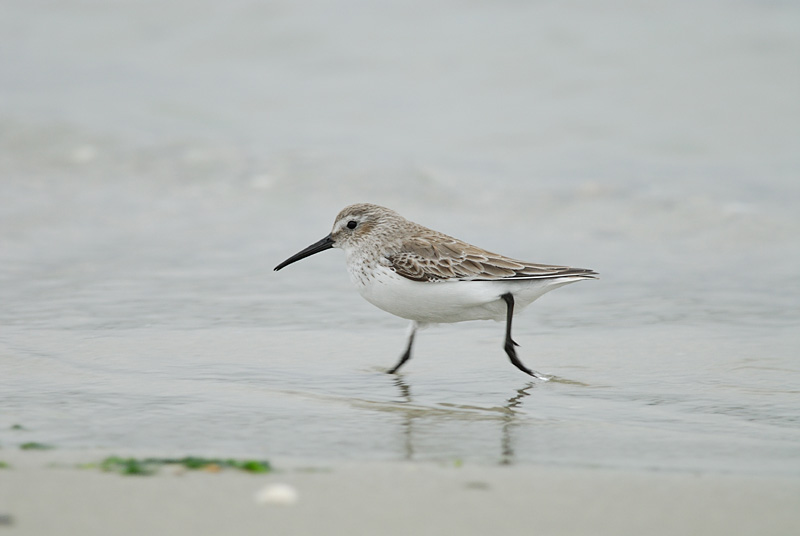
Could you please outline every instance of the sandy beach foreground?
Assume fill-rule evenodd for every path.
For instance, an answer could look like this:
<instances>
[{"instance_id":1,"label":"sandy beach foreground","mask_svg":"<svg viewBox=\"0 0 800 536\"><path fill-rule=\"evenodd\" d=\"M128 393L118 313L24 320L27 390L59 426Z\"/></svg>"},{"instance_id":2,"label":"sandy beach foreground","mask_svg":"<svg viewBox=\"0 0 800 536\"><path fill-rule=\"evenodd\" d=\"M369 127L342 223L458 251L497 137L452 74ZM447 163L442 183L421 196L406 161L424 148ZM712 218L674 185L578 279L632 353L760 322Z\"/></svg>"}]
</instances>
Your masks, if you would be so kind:
<instances>
[{"instance_id":1,"label":"sandy beach foreground","mask_svg":"<svg viewBox=\"0 0 800 536\"><path fill-rule=\"evenodd\" d=\"M215 473L166 469L153 476L126 476L77 467L81 464L98 461L110 453L79 451L15 452L4 450L2 459L11 466L0 471L0 533L12 535L78 534L83 535L169 534L174 535L245 534L418 534L590 534L594 535L721 534L797 534L800 530L800 480L727 475L702 475L522 466L486 466L384 462L314 464L276 461L273 473L257 475L228 470ZM270 484L286 484L297 491L297 501L284 504L258 502L257 494Z\"/></svg>"}]
</instances>

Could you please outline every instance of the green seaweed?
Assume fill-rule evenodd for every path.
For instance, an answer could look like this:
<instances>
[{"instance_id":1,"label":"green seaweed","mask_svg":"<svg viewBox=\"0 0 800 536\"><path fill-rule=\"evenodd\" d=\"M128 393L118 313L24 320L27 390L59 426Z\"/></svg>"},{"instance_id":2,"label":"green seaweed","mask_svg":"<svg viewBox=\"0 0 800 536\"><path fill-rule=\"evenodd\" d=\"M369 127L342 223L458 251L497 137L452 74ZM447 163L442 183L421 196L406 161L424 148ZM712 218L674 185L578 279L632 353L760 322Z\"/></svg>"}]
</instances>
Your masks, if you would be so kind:
<instances>
[{"instance_id":1,"label":"green seaweed","mask_svg":"<svg viewBox=\"0 0 800 536\"><path fill-rule=\"evenodd\" d=\"M6 469L10 468L10 466L7 462L1 461L0 462L0 469Z\"/></svg>"},{"instance_id":2,"label":"green seaweed","mask_svg":"<svg viewBox=\"0 0 800 536\"><path fill-rule=\"evenodd\" d=\"M156 473L159 468L168 465L176 465L191 470L217 471L228 468L253 473L266 473L272 471L269 461L249 460L219 459L190 456L179 458L145 458L141 459L112 456L107 458L100 463L100 469L109 472L115 472L125 475L150 475Z\"/></svg>"},{"instance_id":3,"label":"green seaweed","mask_svg":"<svg viewBox=\"0 0 800 536\"><path fill-rule=\"evenodd\" d=\"M37 442L28 442L20 445L20 450L49 450L54 448L53 446Z\"/></svg>"},{"instance_id":4,"label":"green seaweed","mask_svg":"<svg viewBox=\"0 0 800 536\"><path fill-rule=\"evenodd\" d=\"M268 461L248 460L240 462L231 460L236 468L247 472L256 473L266 473L271 471L271 467Z\"/></svg>"},{"instance_id":5,"label":"green seaweed","mask_svg":"<svg viewBox=\"0 0 800 536\"><path fill-rule=\"evenodd\" d=\"M151 464L147 464L142 460L138 460L134 458L122 458L113 456L107 458L101 462L100 466L101 470L108 472L116 472L125 475L137 475L144 476L154 474L158 468Z\"/></svg>"}]
</instances>

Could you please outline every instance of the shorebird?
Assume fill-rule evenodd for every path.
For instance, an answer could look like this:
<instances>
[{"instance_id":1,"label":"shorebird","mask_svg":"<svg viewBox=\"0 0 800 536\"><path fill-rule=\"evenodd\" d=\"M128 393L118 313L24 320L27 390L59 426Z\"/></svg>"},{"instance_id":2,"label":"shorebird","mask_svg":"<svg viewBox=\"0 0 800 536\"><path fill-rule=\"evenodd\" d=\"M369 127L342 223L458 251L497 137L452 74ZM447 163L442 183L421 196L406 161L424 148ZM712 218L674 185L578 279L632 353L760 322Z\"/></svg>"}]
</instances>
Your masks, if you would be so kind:
<instances>
[{"instance_id":1,"label":"shorebird","mask_svg":"<svg viewBox=\"0 0 800 536\"><path fill-rule=\"evenodd\" d=\"M545 293L567 284L586 279L595 279L597 274L589 269L529 263L493 253L405 219L393 210L373 204L362 203L347 206L336 217L331 233L276 266L275 271L314 254L333 248L344 250L349 275L362 297L382 310L411 321L405 349L398 363L387 372L394 374L409 360L417 329L431 324L493 319L506 322L504 349L512 364L526 374L545 380L550 378L526 367L518 358L511 334L513 316Z\"/></svg>"}]
</instances>

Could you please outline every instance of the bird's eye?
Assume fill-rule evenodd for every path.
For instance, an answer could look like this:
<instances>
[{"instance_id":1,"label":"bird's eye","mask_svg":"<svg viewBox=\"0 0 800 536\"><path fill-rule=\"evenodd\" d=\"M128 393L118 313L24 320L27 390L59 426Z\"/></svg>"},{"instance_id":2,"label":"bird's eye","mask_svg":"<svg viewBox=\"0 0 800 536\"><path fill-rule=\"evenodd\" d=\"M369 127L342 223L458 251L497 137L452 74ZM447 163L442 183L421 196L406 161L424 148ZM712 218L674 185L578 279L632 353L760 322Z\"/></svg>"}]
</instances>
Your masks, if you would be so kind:
<instances>
[{"instance_id":1,"label":"bird's eye","mask_svg":"<svg viewBox=\"0 0 800 536\"><path fill-rule=\"evenodd\" d=\"M351 229L351 230L356 228L358 223L358 222L354 220L350 220L347 224L347 228Z\"/></svg>"}]
</instances>

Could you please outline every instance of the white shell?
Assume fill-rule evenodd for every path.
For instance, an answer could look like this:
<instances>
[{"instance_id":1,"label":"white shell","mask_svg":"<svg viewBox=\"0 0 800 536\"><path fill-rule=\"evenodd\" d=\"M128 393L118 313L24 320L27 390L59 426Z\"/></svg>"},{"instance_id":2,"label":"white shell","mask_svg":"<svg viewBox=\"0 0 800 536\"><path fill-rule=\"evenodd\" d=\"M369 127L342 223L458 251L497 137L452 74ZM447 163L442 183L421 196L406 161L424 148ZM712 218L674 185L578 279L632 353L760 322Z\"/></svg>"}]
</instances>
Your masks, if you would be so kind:
<instances>
[{"instance_id":1,"label":"white shell","mask_svg":"<svg viewBox=\"0 0 800 536\"><path fill-rule=\"evenodd\" d=\"M291 505L295 504L298 500L299 496L297 491L293 486L282 483L276 483L267 485L255 493L254 499L257 503L262 504Z\"/></svg>"}]
</instances>

